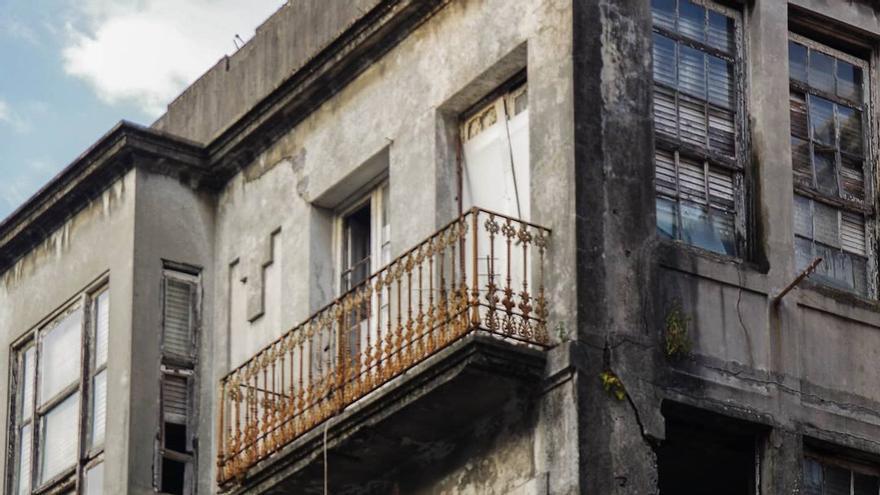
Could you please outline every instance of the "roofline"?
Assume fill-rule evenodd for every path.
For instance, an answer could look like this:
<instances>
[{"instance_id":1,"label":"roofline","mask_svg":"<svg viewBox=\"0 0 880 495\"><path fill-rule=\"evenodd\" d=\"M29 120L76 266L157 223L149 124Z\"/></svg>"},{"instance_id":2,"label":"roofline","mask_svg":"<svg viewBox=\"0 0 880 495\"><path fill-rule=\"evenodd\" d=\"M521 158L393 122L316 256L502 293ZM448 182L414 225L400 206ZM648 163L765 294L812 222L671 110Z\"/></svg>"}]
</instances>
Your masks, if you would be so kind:
<instances>
[{"instance_id":1,"label":"roofline","mask_svg":"<svg viewBox=\"0 0 880 495\"><path fill-rule=\"evenodd\" d=\"M150 167L195 183L196 187L210 184L205 150L201 145L175 136L126 121L122 120L0 223L0 273L4 272L16 261L66 221L84 208L89 201L111 186L114 181L135 166Z\"/></svg>"},{"instance_id":2,"label":"roofline","mask_svg":"<svg viewBox=\"0 0 880 495\"><path fill-rule=\"evenodd\" d=\"M0 223L0 275L67 220L83 209L89 201L108 188L116 179L136 166L185 180L194 188L219 189L258 154L299 123L451 0L384 0L360 18L334 41L305 64L208 144L204 145L161 131L122 120Z\"/></svg>"}]
</instances>

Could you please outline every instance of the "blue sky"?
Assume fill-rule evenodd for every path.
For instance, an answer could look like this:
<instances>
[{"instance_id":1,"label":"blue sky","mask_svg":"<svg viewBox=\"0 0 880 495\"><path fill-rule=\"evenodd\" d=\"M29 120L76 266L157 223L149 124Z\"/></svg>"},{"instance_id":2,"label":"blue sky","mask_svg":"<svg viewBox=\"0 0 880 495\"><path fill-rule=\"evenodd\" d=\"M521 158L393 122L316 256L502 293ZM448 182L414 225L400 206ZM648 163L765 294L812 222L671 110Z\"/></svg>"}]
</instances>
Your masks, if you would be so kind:
<instances>
[{"instance_id":1,"label":"blue sky","mask_svg":"<svg viewBox=\"0 0 880 495\"><path fill-rule=\"evenodd\" d=\"M124 119L148 125L163 112L165 105L221 57L235 50L235 34L246 40L252 37L255 27L284 4L285 0L0 0L0 219L4 218L119 121Z\"/></svg>"}]
</instances>

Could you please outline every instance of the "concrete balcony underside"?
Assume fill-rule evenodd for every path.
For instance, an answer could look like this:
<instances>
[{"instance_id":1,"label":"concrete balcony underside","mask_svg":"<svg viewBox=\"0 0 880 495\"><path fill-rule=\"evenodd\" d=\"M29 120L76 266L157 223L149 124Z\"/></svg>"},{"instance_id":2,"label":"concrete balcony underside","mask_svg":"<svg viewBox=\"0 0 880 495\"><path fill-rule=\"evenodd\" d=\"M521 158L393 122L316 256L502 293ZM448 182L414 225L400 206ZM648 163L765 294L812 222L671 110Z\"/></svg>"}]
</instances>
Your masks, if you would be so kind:
<instances>
[{"instance_id":1,"label":"concrete balcony underside","mask_svg":"<svg viewBox=\"0 0 880 495\"><path fill-rule=\"evenodd\" d=\"M387 493L391 486L386 475L405 470L408 464L417 465L420 458L430 456L433 462L439 463L451 444L466 441L476 420L494 414L514 396L526 400L536 394L544 368L546 352L477 333L472 333L462 338L300 437L267 459L255 465L234 489L234 494L324 494L325 479L325 454L327 459L327 480L329 491L334 494Z\"/></svg>"}]
</instances>

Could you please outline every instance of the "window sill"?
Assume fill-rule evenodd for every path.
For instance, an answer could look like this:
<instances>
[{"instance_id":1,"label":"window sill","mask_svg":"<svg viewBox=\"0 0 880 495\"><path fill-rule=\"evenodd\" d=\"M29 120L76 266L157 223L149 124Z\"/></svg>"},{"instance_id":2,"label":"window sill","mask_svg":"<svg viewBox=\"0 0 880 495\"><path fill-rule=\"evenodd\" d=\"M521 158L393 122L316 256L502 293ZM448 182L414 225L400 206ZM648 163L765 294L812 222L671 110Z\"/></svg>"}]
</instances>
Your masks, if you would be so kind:
<instances>
[{"instance_id":1,"label":"window sill","mask_svg":"<svg viewBox=\"0 0 880 495\"><path fill-rule=\"evenodd\" d=\"M855 293L823 284L806 278L800 285L796 301L798 305L875 327L880 327L880 301L859 295Z\"/></svg>"},{"instance_id":2,"label":"window sill","mask_svg":"<svg viewBox=\"0 0 880 495\"><path fill-rule=\"evenodd\" d=\"M732 256L725 255L705 250L676 240L658 239L655 249L655 258L662 267L710 279L724 284L741 286L766 295L769 291L769 285L766 275L766 271L754 263Z\"/></svg>"}]
</instances>

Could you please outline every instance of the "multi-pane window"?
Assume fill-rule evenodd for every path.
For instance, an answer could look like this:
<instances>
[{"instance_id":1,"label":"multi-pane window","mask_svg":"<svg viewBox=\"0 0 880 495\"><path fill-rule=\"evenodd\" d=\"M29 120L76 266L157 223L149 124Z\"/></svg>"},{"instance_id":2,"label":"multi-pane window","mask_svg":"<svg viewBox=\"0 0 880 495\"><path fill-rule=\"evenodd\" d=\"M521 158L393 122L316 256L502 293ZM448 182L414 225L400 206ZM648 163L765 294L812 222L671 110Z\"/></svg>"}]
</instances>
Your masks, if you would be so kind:
<instances>
[{"instance_id":1,"label":"multi-pane window","mask_svg":"<svg viewBox=\"0 0 880 495\"><path fill-rule=\"evenodd\" d=\"M22 495L80 485L88 487L88 494L102 494L103 474L103 450L107 397L107 367L109 326L109 293L106 288L77 297L75 302L26 337L27 341L14 351L12 431L15 449L11 452L12 482L8 493Z\"/></svg>"},{"instance_id":2,"label":"multi-pane window","mask_svg":"<svg viewBox=\"0 0 880 495\"><path fill-rule=\"evenodd\" d=\"M198 355L198 320L200 299L199 278L196 271L165 270L163 296L163 317L161 351L161 406L160 429L156 452L155 475L155 484L160 493L172 495L190 495L195 493L195 434L197 423L195 397L196 364Z\"/></svg>"},{"instance_id":3,"label":"multi-pane window","mask_svg":"<svg viewBox=\"0 0 880 495\"><path fill-rule=\"evenodd\" d=\"M817 257L824 258L814 276L825 283L866 295L870 292L868 278L870 223L872 216L869 158L867 136L868 94L866 90L867 64L862 61L791 33L789 47L791 138L792 165L795 193L794 220L796 261L798 269L803 269Z\"/></svg>"},{"instance_id":4,"label":"multi-pane window","mask_svg":"<svg viewBox=\"0 0 880 495\"><path fill-rule=\"evenodd\" d=\"M803 495L877 495L880 491L880 478L878 472L845 463L829 462L806 456L804 460Z\"/></svg>"},{"instance_id":5,"label":"multi-pane window","mask_svg":"<svg viewBox=\"0 0 880 495\"><path fill-rule=\"evenodd\" d=\"M743 248L744 237L742 148L737 137L742 134L738 85L740 74L738 47L739 16L737 12L707 1L687 0L652 0L653 28L653 111L655 131L655 159L657 226L659 235L722 254L739 256Z\"/></svg>"}]
</instances>

